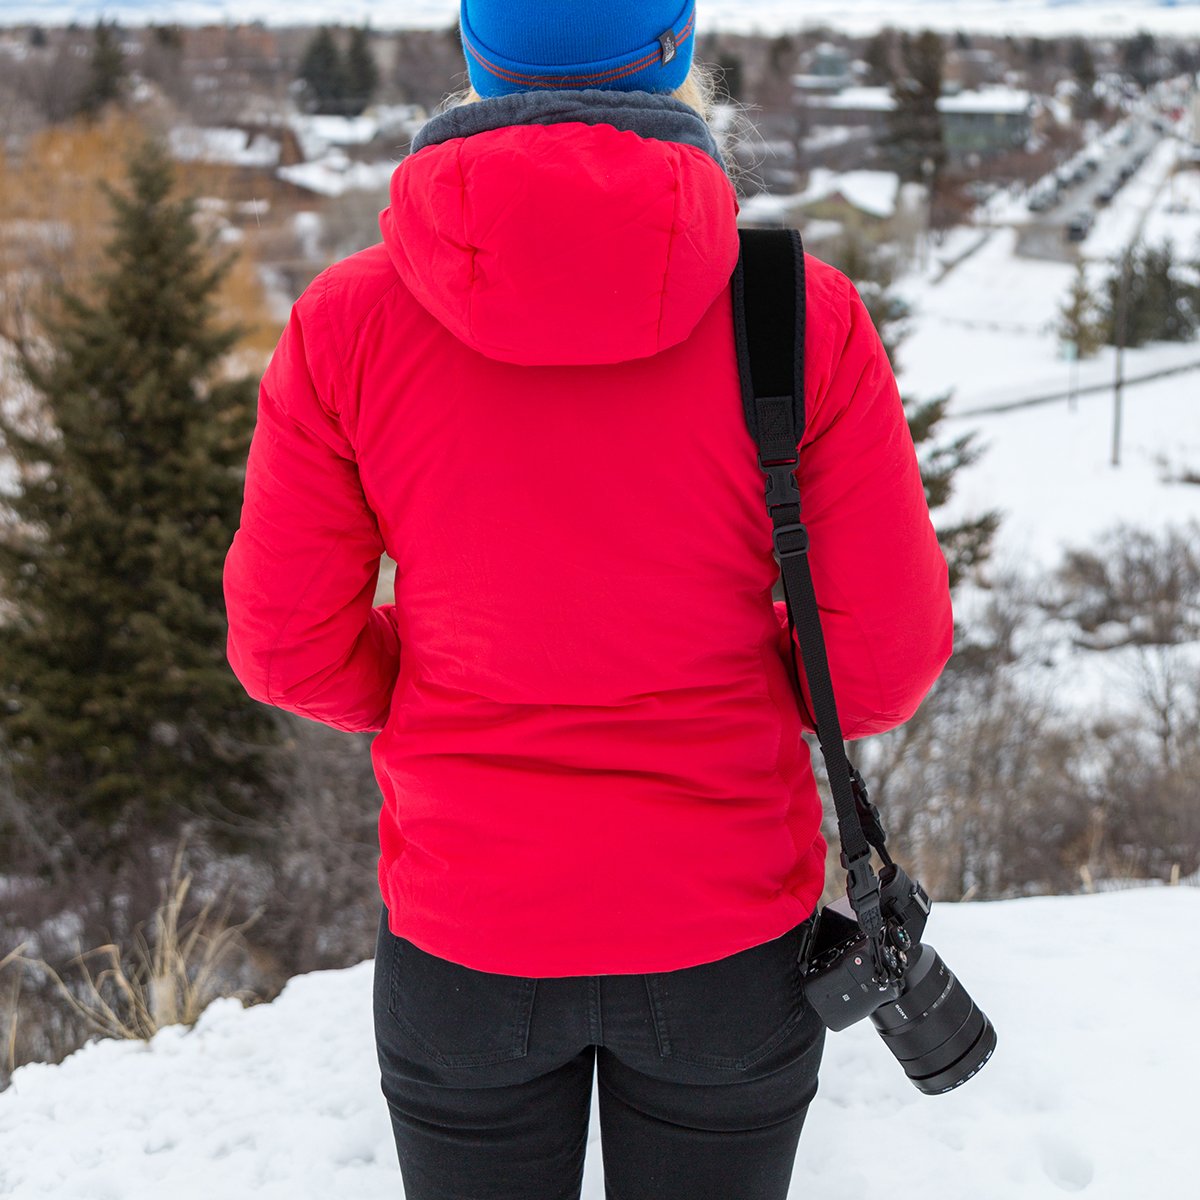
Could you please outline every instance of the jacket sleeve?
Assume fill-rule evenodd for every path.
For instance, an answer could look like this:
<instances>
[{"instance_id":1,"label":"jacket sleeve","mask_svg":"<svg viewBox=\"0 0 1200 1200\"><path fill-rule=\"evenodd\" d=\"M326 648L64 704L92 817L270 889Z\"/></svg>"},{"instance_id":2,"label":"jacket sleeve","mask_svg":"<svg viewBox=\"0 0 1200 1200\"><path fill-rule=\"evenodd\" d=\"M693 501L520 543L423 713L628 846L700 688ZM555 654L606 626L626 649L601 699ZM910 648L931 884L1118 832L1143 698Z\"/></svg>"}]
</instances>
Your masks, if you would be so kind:
<instances>
[{"instance_id":1,"label":"jacket sleeve","mask_svg":"<svg viewBox=\"0 0 1200 1200\"><path fill-rule=\"evenodd\" d=\"M838 275L844 286L845 340L806 390L807 426L801 442L797 472L804 520L810 535L809 559L826 643L836 703L845 737L852 739L882 732L909 720L941 672L952 651L953 625L947 565L930 518L915 451L892 368L863 302L849 281ZM801 671L806 727L814 730L810 693ZM776 601L784 651L788 653L786 605Z\"/></svg>"},{"instance_id":2,"label":"jacket sleeve","mask_svg":"<svg viewBox=\"0 0 1200 1200\"><path fill-rule=\"evenodd\" d=\"M312 363L319 356L336 358L329 327L306 294L296 305L261 383L256 423L248 458L241 521L224 564L224 589L229 625L227 656L233 671L253 698L345 731L379 731L386 721L398 669L400 648L393 605L372 607L384 547L376 520L365 500L352 448L325 394L319 394Z\"/></svg>"}]
</instances>

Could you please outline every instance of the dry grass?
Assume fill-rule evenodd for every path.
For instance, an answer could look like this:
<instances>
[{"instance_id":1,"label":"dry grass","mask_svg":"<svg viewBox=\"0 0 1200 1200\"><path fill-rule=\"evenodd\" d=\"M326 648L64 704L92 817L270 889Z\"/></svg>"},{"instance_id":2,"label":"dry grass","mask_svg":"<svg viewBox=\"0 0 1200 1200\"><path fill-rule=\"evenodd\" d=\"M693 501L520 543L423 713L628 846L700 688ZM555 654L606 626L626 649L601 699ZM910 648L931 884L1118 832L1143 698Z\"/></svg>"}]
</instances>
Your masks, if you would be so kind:
<instances>
[{"instance_id":1,"label":"dry grass","mask_svg":"<svg viewBox=\"0 0 1200 1200\"><path fill-rule=\"evenodd\" d=\"M211 1000L229 994L246 1001L255 995L243 989L227 993L222 986L222 965L233 951L241 947L242 933L261 915L261 909L240 925L228 925L229 898L215 914L211 898L190 921L181 923L182 910L193 876L180 874L183 846L177 850L163 900L151 918L152 934L148 940L137 925L131 956L112 942L81 953L69 961L80 965L84 981L73 989L45 959L25 957L20 946L0 962L19 961L47 972L72 1010L94 1031L104 1036L148 1041L160 1028L173 1024L193 1025ZM94 976L84 960L97 957L108 964ZM15 1042L15 1014L9 1042L11 1056Z\"/></svg>"},{"instance_id":2,"label":"dry grass","mask_svg":"<svg viewBox=\"0 0 1200 1200\"><path fill-rule=\"evenodd\" d=\"M15 1068L18 1020L18 1007L20 991L20 977L14 974L14 983L12 997L10 1005L12 1012L6 1044L6 1070L9 1077ZM0 959L0 971L13 962L18 961L28 943L22 943Z\"/></svg>"}]
</instances>

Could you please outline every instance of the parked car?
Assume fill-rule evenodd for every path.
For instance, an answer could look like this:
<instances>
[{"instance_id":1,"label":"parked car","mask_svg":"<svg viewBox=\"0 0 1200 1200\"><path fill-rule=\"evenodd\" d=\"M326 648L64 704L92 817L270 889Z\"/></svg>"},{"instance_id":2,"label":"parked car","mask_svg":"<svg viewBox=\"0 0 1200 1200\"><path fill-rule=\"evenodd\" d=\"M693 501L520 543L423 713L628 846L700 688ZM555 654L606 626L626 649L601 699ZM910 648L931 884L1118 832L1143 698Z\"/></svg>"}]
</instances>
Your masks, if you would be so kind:
<instances>
[{"instance_id":1,"label":"parked car","mask_svg":"<svg viewBox=\"0 0 1200 1200\"><path fill-rule=\"evenodd\" d=\"M1068 241L1075 242L1083 241L1090 231L1093 221L1092 214L1085 212L1080 212L1073 216L1067 226L1066 233Z\"/></svg>"},{"instance_id":2,"label":"parked car","mask_svg":"<svg viewBox=\"0 0 1200 1200\"><path fill-rule=\"evenodd\" d=\"M1032 194L1028 201L1028 209L1033 212L1044 212L1053 207L1056 198L1054 193L1046 188Z\"/></svg>"}]
</instances>

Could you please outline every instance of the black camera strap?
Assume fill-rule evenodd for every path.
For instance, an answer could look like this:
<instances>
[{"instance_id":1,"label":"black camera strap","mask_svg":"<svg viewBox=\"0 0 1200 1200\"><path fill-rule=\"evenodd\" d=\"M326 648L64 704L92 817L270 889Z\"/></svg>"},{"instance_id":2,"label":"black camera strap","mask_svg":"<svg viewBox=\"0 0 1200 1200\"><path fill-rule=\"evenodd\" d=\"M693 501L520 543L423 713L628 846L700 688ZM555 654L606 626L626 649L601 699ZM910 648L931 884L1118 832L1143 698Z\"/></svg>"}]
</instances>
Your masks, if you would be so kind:
<instances>
[{"instance_id":1,"label":"black camera strap","mask_svg":"<svg viewBox=\"0 0 1200 1200\"><path fill-rule=\"evenodd\" d=\"M848 760L837 709L810 566L808 532L801 520L801 500L796 474L799 444L805 428L804 358L806 301L803 246L797 230L740 230L741 251L733 279L734 324L745 417L758 449L758 463L766 478L766 504L772 521L774 548L779 561L789 625L793 679L797 696L802 696L796 650L798 639L818 737L835 805L843 866L848 874L848 896L865 934L871 939L881 973L884 929L880 908L879 880L871 864L872 845L888 865L885 837L877 809L871 803L861 776Z\"/></svg>"}]
</instances>

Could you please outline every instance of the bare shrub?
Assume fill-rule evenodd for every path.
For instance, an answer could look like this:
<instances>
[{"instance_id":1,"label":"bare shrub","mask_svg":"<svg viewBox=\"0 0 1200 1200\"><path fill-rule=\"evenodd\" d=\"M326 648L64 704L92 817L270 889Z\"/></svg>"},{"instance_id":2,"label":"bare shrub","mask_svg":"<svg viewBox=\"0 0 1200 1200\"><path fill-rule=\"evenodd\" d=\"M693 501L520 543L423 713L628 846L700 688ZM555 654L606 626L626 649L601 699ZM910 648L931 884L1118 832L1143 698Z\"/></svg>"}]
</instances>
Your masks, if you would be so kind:
<instances>
[{"instance_id":1,"label":"bare shrub","mask_svg":"<svg viewBox=\"0 0 1200 1200\"><path fill-rule=\"evenodd\" d=\"M897 857L911 865L936 898L993 897L1090 888L1115 879L1172 879L1192 875L1200 863L1200 525L1153 534L1118 528L1101 540L1098 548L1073 551L1050 579L997 578L985 604L970 596L970 634L960 630L955 657L915 718L897 731L862 742L854 750L880 805ZM1076 668L1086 671L1092 654L1105 656L1105 668L1092 685L1104 703L1092 705L1087 685L1072 698L1061 686L1063 639L1074 637Z\"/></svg>"},{"instance_id":2,"label":"bare shrub","mask_svg":"<svg viewBox=\"0 0 1200 1200\"><path fill-rule=\"evenodd\" d=\"M1140 649L1129 670L1141 720L1098 731L1095 754L1100 782L1090 789L1101 829L1090 868L1092 875L1167 879L1192 875L1200 866L1200 676L1197 671L1197 646L1193 646Z\"/></svg>"},{"instance_id":3,"label":"bare shrub","mask_svg":"<svg viewBox=\"0 0 1200 1200\"><path fill-rule=\"evenodd\" d=\"M372 956L380 902L377 873L379 847L377 828L381 799L370 756L371 736L346 734L300 718L290 718L290 734L283 748L292 795L285 812L274 819L271 839L265 846L260 867L269 873L270 885L258 934L259 945L277 952L286 977L299 972L341 967Z\"/></svg>"},{"instance_id":4,"label":"bare shrub","mask_svg":"<svg viewBox=\"0 0 1200 1200\"><path fill-rule=\"evenodd\" d=\"M1097 650L1124 645L1171 645L1200 638L1200 524L1194 522L1156 534L1123 525L1104 536L1097 548L1071 550L1056 575L1056 594L1046 603L1050 611L1077 624L1080 644Z\"/></svg>"},{"instance_id":5,"label":"bare shrub","mask_svg":"<svg viewBox=\"0 0 1200 1200\"><path fill-rule=\"evenodd\" d=\"M1074 730L1008 668L979 669L959 666L947 672L927 701L918 719L859 754L870 774L895 856L912 868L935 899L1016 895L1032 891L1073 890L1089 835L1090 810L1081 797L1072 767L1083 749Z\"/></svg>"}]
</instances>

